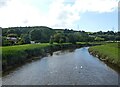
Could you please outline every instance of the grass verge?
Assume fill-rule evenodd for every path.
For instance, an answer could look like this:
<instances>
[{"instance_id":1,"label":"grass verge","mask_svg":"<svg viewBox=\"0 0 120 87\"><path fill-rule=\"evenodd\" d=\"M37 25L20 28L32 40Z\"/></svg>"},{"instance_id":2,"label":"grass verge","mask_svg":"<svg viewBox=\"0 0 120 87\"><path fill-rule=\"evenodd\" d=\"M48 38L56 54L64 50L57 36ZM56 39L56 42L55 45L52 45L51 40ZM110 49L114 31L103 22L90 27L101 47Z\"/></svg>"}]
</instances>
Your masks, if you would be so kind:
<instances>
[{"instance_id":1,"label":"grass verge","mask_svg":"<svg viewBox=\"0 0 120 87\"><path fill-rule=\"evenodd\" d=\"M98 46L94 46L89 48L89 52L93 55L106 62L110 63L114 65L118 65L116 66L120 67L120 60L119 55L120 51L119 53L120 49L120 43L109 43L102 45Z\"/></svg>"},{"instance_id":2,"label":"grass verge","mask_svg":"<svg viewBox=\"0 0 120 87\"><path fill-rule=\"evenodd\" d=\"M67 48L73 47L73 45L69 43L57 44L56 43L51 45L52 44L47 43L44 43L40 44L32 44L22 45L10 46L2 47L2 70L3 72L13 68L14 67L18 65L24 64L25 62L35 58L35 60L37 56L42 56L38 58L40 58L47 55L47 53L49 53L59 50Z\"/></svg>"}]
</instances>

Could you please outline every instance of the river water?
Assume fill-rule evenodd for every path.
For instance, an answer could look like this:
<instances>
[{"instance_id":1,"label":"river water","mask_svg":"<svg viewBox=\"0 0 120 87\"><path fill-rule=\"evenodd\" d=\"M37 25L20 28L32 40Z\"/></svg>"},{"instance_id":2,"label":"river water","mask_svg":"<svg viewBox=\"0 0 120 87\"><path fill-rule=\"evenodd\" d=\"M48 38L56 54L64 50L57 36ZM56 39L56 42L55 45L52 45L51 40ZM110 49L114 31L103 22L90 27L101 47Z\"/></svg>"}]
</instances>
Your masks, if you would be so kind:
<instances>
[{"instance_id":1,"label":"river water","mask_svg":"<svg viewBox=\"0 0 120 87\"><path fill-rule=\"evenodd\" d=\"M39 60L28 63L18 68L14 71L8 75L4 76L2 79L2 84L5 85L117 85L118 83L118 73L112 69L108 67L105 63L101 62L98 58L91 56L88 51L88 47L85 47L81 48L73 50L67 50L54 52L52 56L50 56L50 55Z\"/></svg>"}]
</instances>

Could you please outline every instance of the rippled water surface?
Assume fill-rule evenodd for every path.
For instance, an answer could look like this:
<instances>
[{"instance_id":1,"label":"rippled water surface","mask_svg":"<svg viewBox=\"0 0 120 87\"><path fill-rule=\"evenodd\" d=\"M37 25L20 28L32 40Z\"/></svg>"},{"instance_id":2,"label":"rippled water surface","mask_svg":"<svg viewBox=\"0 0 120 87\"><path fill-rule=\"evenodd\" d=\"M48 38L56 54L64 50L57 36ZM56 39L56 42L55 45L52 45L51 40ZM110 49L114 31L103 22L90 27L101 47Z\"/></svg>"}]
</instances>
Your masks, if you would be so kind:
<instances>
[{"instance_id":1,"label":"rippled water surface","mask_svg":"<svg viewBox=\"0 0 120 87\"><path fill-rule=\"evenodd\" d=\"M45 57L39 60L26 64L21 67L20 67L8 75L4 76L2 80L3 80L3 85L117 85L118 83L118 73L110 68L105 64L102 62L97 58L90 55L88 51L88 47L84 47L74 50L70 50L60 51L54 52L52 56Z\"/></svg>"}]
</instances>

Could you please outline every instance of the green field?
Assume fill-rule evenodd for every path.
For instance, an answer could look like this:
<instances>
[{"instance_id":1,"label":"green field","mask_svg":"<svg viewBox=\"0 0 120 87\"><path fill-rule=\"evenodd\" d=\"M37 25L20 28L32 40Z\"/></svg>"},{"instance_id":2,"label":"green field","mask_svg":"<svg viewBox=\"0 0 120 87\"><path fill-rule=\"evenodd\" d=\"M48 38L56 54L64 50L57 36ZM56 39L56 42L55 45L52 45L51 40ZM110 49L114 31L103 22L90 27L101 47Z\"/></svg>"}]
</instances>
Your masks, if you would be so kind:
<instances>
[{"instance_id":1,"label":"green field","mask_svg":"<svg viewBox=\"0 0 120 87\"><path fill-rule=\"evenodd\" d=\"M93 54L95 57L97 55L100 59L105 61L116 65L120 67L120 62L119 53L120 47L119 43L109 43L99 46L94 46L89 48L89 52Z\"/></svg>"}]
</instances>

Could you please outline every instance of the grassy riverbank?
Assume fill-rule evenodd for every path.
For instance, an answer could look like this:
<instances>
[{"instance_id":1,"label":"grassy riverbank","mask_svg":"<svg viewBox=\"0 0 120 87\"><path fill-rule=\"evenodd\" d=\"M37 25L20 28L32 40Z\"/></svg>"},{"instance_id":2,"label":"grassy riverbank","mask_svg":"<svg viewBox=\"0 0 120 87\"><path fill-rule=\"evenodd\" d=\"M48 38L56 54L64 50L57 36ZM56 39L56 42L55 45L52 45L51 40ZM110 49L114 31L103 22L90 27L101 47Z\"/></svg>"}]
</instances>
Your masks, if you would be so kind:
<instances>
[{"instance_id":1,"label":"grassy riverbank","mask_svg":"<svg viewBox=\"0 0 120 87\"><path fill-rule=\"evenodd\" d=\"M3 72L11 69L15 67L23 64L28 61L30 61L34 59L42 58L42 57L47 55L47 53L51 53L55 51L67 49L72 48L76 48L80 47L87 46L99 45L101 43L80 43L80 42L76 44L67 43L57 44L58 43L51 44L47 43L35 44L29 44L23 45L9 46L1 47L2 49L2 70Z\"/></svg>"},{"instance_id":2,"label":"grassy riverbank","mask_svg":"<svg viewBox=\"0 0 120 87\"><path fill-rule=\"evenodd\" d=\"M26 62L27 61L28 61L37 57L38 56L42 56L40 57L46 56L47 53L51 53L58 50L66 49L75 47L77 46L70 43L66 43L58 44L57 43L50 45L52 44L47 43L43 43L41 44L34 44L20 45L12 46L2 47L2 68L3 72L12 68L16 66L16 65L20 65Z\"/></svg>"},{"instance_id":3,"label":"grassy riverbank","mask_svg":"<svg viewBox=\"0 0 120 87\"><path fill-rule=\"evenodd\" d=\"M120 47L120 43L107 43L109 44L105 44L100 46L94 46L89 48L89 52L93 55L97 57L106 62L110 63L114 65L118 65L116 66L120 67L120 62L119 53Z\"/></svg>"}]
</instances>

